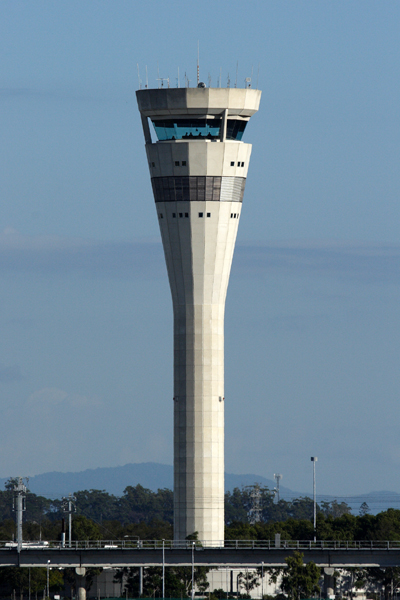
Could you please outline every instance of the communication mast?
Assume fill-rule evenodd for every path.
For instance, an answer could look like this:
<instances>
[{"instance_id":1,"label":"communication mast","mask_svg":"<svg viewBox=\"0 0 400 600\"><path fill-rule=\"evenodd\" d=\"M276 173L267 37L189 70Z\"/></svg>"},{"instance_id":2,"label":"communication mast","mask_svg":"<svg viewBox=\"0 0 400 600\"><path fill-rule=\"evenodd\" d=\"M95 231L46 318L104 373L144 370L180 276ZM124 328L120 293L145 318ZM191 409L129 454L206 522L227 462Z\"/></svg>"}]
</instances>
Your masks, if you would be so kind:
<instances>
[{"instance_id":1,"label":"communication mast","mask_svg":"<svg viewBox=\"0 0 400 600\"><path fill-rule=\"evenodd\" d=\"M274 489L277 501L278 504L280 500L280 481L283 477L282 474L274 474L274 477L276 481L276 485L275 489Z\"/></svg>"},{"instance_id":2,"label":"communication mast","mask_svg":"<svg viewBox=\"0 0 400 600\"><path fill-rule=\"evenodd\" d=\"M249 520L252 525L261 521L262 508L261 507L261 492L259 484L254 484L252 492L251 490L250 496L252 500L252 506L249 512Z\"/></svg>"},{"instance_id":3,"label":"communication mast","mask_svg":"<svg viewBox=\"0 0 400 600\"><path fill-rule=\"evenodd\" d=\"M23 482L23 478L18 476L17 482L14 487L13 510L16 510L17 534L17 547L18 553L21 551L23 538L22 525L23 513L26 509L26 495L27 489Z\"/></svg>"},{"instance_id":4,"label":"communication mast","mask_svg":"<svg viewBox=\"0 0 400 600\"><path fill-rule=\"evenodd\" d=\"M68 497L62 497L62 511L68 514L69 524L69 548L72 544L72 513L76 511L76 507L75 505L76 501L76 497L70 493Z\"/></svg>"}]
</instances>

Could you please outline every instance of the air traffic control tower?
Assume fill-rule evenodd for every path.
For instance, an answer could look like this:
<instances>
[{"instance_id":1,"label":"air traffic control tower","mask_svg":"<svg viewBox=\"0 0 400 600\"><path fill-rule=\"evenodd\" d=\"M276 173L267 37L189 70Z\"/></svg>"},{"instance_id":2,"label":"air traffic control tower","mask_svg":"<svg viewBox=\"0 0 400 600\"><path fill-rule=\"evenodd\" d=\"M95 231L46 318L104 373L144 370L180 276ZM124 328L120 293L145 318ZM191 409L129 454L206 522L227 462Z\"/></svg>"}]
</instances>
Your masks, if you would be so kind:
<instances>
[{"instance_id":1,"label":"air traffic control tower","mask_svg":"<svg viewBox=\"0 0 400 600\"><path fill-rule=\"evenodd\" d=\"M198 539L210 545L217 545L224 540L224 322L225 300L252 146L241 141L249 119L258 110L261 92L250 88L208 88L200 82L197 88L140 89L137 93L138 106L141 114L149 168L173 301L174 323L174 538L180 541L197 531ZM149 118L153 124L157 141L152 141Z\"/></svg>"}]
</instances>

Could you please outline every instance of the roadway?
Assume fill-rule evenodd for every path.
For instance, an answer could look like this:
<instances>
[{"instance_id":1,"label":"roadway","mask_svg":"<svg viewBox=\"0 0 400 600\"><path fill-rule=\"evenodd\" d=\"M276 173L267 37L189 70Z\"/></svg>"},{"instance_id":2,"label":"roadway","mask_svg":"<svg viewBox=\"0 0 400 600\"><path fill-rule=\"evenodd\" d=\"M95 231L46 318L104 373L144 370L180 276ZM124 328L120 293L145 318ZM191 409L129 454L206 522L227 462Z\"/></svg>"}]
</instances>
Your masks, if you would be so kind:
<instances>
[{"instance_id":1,"label":"roadway","mask_svg":"<svg viewBox=\"0 0 400 600\"><path fill-rule=\"evenodd\" d=\"M196 566L219 567L260 567L264 562L264 568L285 566L285 558L297 550L303 553L305 563L312 561L321 567L332 567L337 568L354 566L365 567L400 567L400 542L306 542L300 541L282 542L281 547L275 547L273 542L232 541L226 542L224 547L203 547L198 543L165 541L163 550L163 542L158 540L153 542L141 541L144 547L130 546L123 542L73 542L72 547L62 547L58 541L43 547L22 547L19 552L17 547L7 547L0 541L0 566L43 567L85 567L162 566L191 566L193 562Z\"/></svg>"}]
</instances>

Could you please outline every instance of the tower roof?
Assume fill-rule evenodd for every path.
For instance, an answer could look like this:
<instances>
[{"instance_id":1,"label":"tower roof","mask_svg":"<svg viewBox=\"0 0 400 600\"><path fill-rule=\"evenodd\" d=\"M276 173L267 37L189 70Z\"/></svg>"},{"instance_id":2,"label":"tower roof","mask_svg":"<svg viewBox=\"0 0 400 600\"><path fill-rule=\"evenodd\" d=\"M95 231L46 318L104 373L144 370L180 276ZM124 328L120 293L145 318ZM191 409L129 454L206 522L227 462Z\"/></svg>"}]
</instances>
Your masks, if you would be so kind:
<instances>
[{"instance_id":1,"label":"tower roof","mask_svg":"<svg viewBox=\"0 0 400 600\"><path fill-rule=\"evenodd\" d=\"M219 115L227 109L229 116L251 117L258 110L262 91L248 88L162 88L160 89L143 89L136 92L139 110L143 115L149 117L173 115Z\"/></svg>"}]
</instances>

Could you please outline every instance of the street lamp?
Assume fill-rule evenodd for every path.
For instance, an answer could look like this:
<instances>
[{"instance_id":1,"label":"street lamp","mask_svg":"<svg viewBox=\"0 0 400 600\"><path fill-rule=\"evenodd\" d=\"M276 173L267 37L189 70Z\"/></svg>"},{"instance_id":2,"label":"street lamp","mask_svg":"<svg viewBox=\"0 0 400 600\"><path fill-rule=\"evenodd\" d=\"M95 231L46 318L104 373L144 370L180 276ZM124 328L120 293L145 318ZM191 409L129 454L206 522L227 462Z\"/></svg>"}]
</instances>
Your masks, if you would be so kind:
<instances>
[{"instance_id":1,"label":"street lamp","mask_svg":"<svg viewBox=\"0 0 400 600\"><path fill-rule=\"evenodd\" d=\"M164 600L165 596L165 539L162 539L162 552L163 556L162 575L162 597Z\"/></svg>"},{"instance_id":2,"label":"street lamp","mask_svg":"<svg viewBox=\"0 0 400 600\"><path fill-rule=\"evenodd\" d=\"M264 562L262 562L261 565L262 580L261 583L261 599L263 599L264 593Z\"/></svg>"},{"instance_id":3,"label":"street lamp","mask_svg":"<svg viewBox=\"0 0 400 600\"><path fill-rule=\"evenodd\" d=\"M47 598L49 598L49 578L50 562L52 561L48 560L47 563Z\"/></svg>"},{"instance_id":4,"label":"street lamp","mask_svg":"<svg viewBox=\"0 0 400 600\"><path fill-rule=\"evenodd\" d=\"M192 545L192 585L191 596L191 600L194 600L194 553L195 543L193 540Z\"/></svg>"},{"instance_id":5,"label":"street lamp","mask_svg":"<svg viewBox=\"0 0 400 600\"><path fill-rule=\"evenodd\" d=\"M311 457L311 461L313 462L313 515L314 537L314 542L316 542L316 480L315 465L316 461L317 463L318 457L314 456L316 457Z\"/></svg>"},{"instance_id":6,"label":"street lamp","mask_svg":"<svg viewBox=\"0 0 400 600\"><path fill-rule=\"evenodd\" d=\"M139 596L143 596L143 566L139 566ZM124 535L124 538L136 538L137 540L137 547L141 549L141 543L140 536L136 535Z\"/></svg>"}]
</instances>

